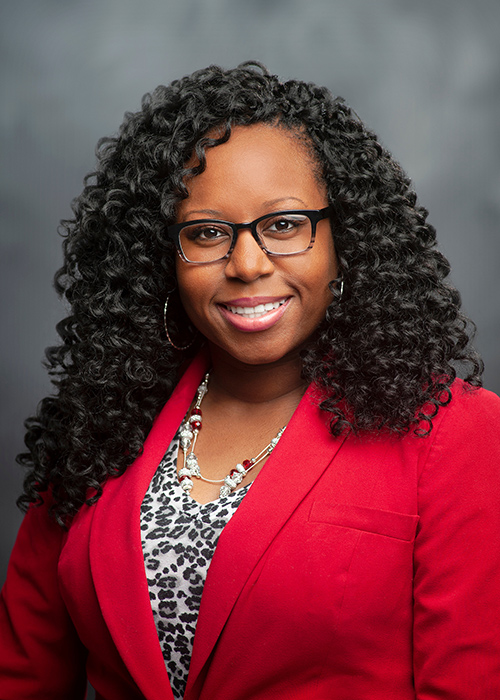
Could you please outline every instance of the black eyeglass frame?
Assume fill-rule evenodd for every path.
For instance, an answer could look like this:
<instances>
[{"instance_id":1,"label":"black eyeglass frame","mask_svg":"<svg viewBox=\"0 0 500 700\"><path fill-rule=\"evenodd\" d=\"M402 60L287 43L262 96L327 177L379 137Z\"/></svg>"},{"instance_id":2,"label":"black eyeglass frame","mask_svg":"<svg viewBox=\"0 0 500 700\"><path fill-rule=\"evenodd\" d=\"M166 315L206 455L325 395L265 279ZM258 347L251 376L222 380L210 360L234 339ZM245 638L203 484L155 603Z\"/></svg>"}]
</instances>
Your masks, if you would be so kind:
<instances>
[{"instance_id":1,"label":"black eyeglass frame","mask_svg":"<svg viewBox=\"0 0 500 700\"><path fill-rule=\"evenodd\" d=\"M318 222L330 216L333 212L333 206L329 205L319 210L287 210L270 213L260 217L249 223L234 223L222 220L210 219L204 219L192 220L180 223L172 224L166 228L167 235L174 243L181 259L188 263L193 264L202 265L214 263L228 258L234 249L240 229L250 229L252 235L255 240L261 249L268 255L276 257L282 257L303 254L312 248L315 242L316 228ZM300 251L289 253L277 253L270 251L266 248L257 231L257 226L260 221L279 216L280 215L305 215L311 220L311 238L308 247ZM225 255L214 260L204 261L193 261L187 258L182 249L180 241L180 234L183 228L201 223L223 224L231 228L233 233L231 243L229 248Z\"/></svg>"}]
</instances>

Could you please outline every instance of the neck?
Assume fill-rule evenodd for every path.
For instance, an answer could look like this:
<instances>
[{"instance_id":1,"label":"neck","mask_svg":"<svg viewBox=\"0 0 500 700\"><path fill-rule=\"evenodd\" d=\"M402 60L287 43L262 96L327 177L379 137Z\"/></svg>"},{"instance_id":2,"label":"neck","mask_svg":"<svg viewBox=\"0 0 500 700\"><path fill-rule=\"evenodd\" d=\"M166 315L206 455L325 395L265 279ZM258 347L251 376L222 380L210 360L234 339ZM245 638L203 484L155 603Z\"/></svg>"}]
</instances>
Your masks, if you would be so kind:
<instances>
[{"instance_id":1,"label":"neck","mask_svg":"<svg viewBox=\"0 0 500 700\"><path fill-rule=\"evenodd\" d=\"M288 397L295 397L298 403L308 385L301 376L301 360L299 355L292 357L284 358L276 363L260 365L253 365L242 363L216 348L211 348L212 368L210 383L210 391L211 397L214 401L227 400L250 404L261 404L270 403Z\"/></svg>"}]
</instances>

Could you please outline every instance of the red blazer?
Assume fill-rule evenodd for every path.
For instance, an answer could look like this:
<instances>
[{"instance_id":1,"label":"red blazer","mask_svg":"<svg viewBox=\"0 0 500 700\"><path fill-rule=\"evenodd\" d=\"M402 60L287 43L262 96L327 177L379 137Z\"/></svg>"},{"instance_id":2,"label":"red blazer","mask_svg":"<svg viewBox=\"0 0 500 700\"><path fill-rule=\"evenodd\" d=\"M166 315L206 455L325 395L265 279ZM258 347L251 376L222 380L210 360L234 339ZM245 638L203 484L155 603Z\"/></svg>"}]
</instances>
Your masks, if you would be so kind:
<instances>
[{"instance_id":1,"label":"red blazer","mask_svg":"<svg viewBox=\"0 0 500 700\"><path fill-rule=\"evenodd\" d=\"M456 382L452 404L440 410L430 438L332 438L310 388L301 402L279 444L221 536L205 583L185 700L315 700L492 700L500 698L500 398L486 391L464 392L461 382ZM122 477L109 480L96 507L83 507L66 534L48 519L45 508L31 508L22 525L13 554L0 608L0 699L74 700L85 696L86 673L99 698L109 700L168 700L172 695L153 620L144 568L139 521L139 508L153 474L189 406L205 368L200 357L190 367L147 437L143 453Z\"/></svg>"}]
</instances>

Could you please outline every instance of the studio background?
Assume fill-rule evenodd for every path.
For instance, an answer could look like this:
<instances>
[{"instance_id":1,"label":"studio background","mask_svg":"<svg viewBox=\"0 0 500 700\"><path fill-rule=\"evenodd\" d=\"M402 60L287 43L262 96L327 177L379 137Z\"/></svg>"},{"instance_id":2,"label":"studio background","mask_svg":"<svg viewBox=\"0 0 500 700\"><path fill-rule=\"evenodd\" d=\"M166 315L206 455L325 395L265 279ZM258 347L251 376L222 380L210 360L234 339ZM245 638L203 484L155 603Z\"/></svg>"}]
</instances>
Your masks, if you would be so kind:
<instances>
[{"instance_id":1,"label":"studio background","mask_svg":"<svg viewBox=\"0 0 500 700\"><path fill-rule=\"evenodd\" d=\"M486 363L485 386L500 394L500 293L499 289L500 125L500 2L490 0L230 0L6 0L0 8L0 136L2 163L0 178L1 254L1 361L0 584L4 579L8 557L21 517L14 504L24 476L14 457L23 447L23 420L34 411L39 401L51 388L41 363L45 347L57 341L55 325L65 312L52 287L52 276L62 261L57 221L71 215L70 200L80 192L84 175L94 168L94 148L98 138L116 132L125 111L139 110L142 94L213 62L229 68L244 60L257 58L283 79L295 77L325 85L346 100L378 135L412 178L421 203L430 210L430 222L436 226L441 248L453 266L452 280L461 291L465 310L478 323L477 345Z\"/></svg>"}]
</instances>

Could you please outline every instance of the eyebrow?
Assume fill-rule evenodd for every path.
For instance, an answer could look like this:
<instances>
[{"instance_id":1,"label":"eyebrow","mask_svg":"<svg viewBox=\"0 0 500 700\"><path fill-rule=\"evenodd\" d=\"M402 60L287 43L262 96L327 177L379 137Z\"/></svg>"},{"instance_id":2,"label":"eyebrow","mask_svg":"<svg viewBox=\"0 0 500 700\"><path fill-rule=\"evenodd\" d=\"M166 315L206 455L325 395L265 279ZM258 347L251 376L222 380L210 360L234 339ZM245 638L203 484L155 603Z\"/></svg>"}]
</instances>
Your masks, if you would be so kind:
<instances>
[{"instance_id":1,"label":"eyebrow","mask_svg":"<svg viewBox=\"0 0 500 700\"><path fill-rule=\"evenodd\" d=\"M222 215L220 211L209 209L199 209L197 210L189 210L183 218L185 221L190 219L193 215L203 215L215 218L216 219L221 219ZM270 208L277 206L282 202L287 202L292 200L297 202L303 206L303 208L307 208L306 203L297 197L290 196L288 197L278 198L271 200L263 201L262 206L266 208Z\"/></svg>"}]
</instances>

